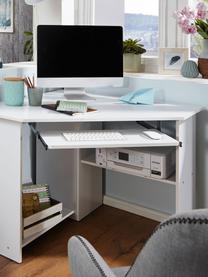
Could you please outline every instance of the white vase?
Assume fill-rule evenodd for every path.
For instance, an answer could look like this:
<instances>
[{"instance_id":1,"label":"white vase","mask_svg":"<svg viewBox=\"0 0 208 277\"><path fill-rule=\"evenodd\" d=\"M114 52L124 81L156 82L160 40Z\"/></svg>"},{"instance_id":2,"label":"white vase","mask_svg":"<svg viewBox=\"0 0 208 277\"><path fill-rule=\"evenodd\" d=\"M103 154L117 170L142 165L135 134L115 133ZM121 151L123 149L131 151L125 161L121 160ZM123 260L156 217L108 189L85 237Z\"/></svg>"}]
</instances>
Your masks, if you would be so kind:
<instances>
[{"instance_id":1,"label":"white vase","mask_svg":"<svg viewBox=\"0 0 208 277\"><path fill-rule=\"evenodd\" d=\"M139 55L128 53L127 53L123 55L124 67L124 72L130 72L134 73L141 72L141 55L137 54Z\"/></svg>"},{"instance_id":2,"label":"white vase","mask_svg":"<svg viewBox=\"0 0 208 277\"><path fill-rule=\"evenodd\" d=\"M203 39L202 44L202 51L200 55L199 54L199 58L206 59L208 59L208 39Z\"/></svg>"}]
</instances>

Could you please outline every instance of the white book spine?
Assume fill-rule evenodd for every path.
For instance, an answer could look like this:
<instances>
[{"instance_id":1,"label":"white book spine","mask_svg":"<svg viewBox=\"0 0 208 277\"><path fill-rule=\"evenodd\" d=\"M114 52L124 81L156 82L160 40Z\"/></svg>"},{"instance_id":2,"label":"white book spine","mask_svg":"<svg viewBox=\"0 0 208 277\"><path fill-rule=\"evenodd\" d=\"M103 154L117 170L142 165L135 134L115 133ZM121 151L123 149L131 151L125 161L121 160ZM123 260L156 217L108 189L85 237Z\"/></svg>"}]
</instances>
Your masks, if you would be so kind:
<instances>
[{"instance_id":1,"label":"white book spine","mask_svg":"<svg viewBox=\"0 0 208 277\"><path fill-rule=\"evenodd\" d=\"M25 189L21 190L24 192L22 193L27 193L40 192L48 192L48 189L43 188L45 189L40 188L38 189Z\"/></svg>"},{"instance_id":2,"label":"white book spine","mask_svg":"<svg viewBox=\"0 0 208 277\"><path fill-rule=\"evenodd\" d=\"M50 202L50 199L48 198L42 198L40 199L39 200L40 203Z\"/></svg>"}]
</instances>

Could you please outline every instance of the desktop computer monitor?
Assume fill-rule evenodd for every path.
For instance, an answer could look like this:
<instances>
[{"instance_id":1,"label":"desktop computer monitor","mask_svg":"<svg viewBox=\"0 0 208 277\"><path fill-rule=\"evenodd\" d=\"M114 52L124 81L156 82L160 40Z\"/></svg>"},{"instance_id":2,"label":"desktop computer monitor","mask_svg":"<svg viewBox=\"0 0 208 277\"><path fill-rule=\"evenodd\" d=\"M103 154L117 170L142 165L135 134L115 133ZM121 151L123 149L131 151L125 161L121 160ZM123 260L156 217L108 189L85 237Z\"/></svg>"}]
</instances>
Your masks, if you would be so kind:
<instances>
[{"instance_id":1,"label":"desktop computer monitor","mask_svg":"<svg viewBox=\"0 0 208 277\"><path fill-rule=\"evenodd\" d=\"M73 91L77 88L82 89L89 87L118 86L121 86L123 81L123 34L122 27L118 26L82 26L78 25L74 26L52 25L39 25L37 31L37 82L38 86L50 88L51 87L66 88L69 93Z\"/></svg>"}]
</instances>

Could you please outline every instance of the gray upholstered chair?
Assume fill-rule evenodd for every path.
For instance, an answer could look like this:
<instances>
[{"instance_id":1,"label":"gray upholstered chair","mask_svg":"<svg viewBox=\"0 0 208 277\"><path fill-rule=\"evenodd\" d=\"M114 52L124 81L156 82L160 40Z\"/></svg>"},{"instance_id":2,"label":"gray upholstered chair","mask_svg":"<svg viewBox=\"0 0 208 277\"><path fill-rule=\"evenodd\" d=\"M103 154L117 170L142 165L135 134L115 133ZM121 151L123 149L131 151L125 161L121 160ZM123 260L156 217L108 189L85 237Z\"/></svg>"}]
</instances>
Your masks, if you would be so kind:
<instances>
[{"instance_id":1,"label":"gray upholstered chair","mask_svg":"<svg viewBox=\"0 0 208 277\"><path fill-rule=\"evenodd\" d=\"M208 210L196 210L194 211L174 216L173 216L159 225L153 233L131 267L112 269L108 266L102 258L90 244L90 243L80 236L73 236L69 241L68 246L69 256L73 277L125 277L183 277L208 277Z\"/></svg>"}]
</instances>

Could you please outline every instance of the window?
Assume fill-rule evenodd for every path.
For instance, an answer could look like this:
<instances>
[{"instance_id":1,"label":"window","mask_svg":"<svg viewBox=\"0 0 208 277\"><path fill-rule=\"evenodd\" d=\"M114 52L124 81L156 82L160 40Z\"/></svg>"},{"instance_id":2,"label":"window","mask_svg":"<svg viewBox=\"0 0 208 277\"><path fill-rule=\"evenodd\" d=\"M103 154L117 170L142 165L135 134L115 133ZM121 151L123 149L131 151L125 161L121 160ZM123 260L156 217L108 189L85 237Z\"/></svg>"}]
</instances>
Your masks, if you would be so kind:
<instances>
[{"instance_id":1,"label":"window","mask_svg":"<svg viewBox=\"0 0 208 277\"><path fill-rule=\"evenodd\" d=\"M199 35L198 34L190 36L190 54L191 58L198 58L199 55L202 49L202 37ZM189 5L193 8L195 8L198 1L199 0L189 0ZM205 0L204 2L206 2Z\"/></svg>"},{"instance_id":2,"label":"window","mask_svg":"<svg viewBox=\"0 0 208 277\"><path fill-rule=\"evenodd\" d=\"M198 58L202 50L202 37L197 34L195 35L190 37L190 54L191 58Z\"/></svg>"},{"instance_id":3,"label":"window","mask_svg":"<svg viewBox=\"0 0 208 277\"><path fill-rule=\"evenodd\" d=\"M125 0L125 11L124 34L124 39L132 38L133 39L141 39L141 42L145 47L147 51L146 55L151 56L158 56L159 34L159 0L147 0L143 1L139 0Z\"/></svg>"}]
</instances>

